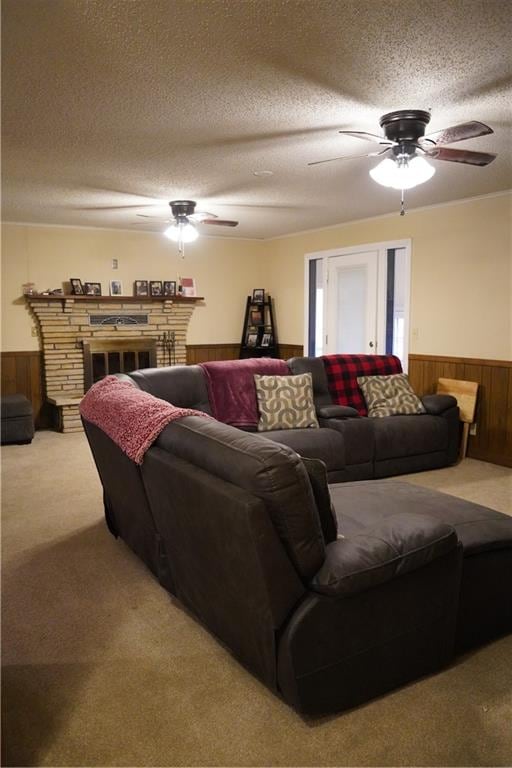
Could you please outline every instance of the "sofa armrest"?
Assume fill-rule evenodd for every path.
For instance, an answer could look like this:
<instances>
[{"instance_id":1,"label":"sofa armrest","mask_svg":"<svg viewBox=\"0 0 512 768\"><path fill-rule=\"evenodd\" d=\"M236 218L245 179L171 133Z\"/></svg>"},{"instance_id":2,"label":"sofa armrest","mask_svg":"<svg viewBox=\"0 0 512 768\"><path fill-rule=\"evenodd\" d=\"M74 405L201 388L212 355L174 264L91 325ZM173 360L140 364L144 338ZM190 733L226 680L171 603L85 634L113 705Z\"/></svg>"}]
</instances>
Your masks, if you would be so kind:
<instances>
[{"instance_id":1,"label":"sofa armrest","mask_svg":"<svg viewBox=\"0 0 512 768\"><path fill-rule=\"evenodd\" d=\"M317 415L321 418L328 419L361 418L357 410L351 407L333 404L331 405L326 405L317 407Z\"/></svg>"},{"instance_id":2,"label":"sofa armrest","mask_svg":"<svg viewBox=\"0 0 512 768\"><path fill-rule=\"evenodd\" d=\"M421 400L428 415L441 415L446 411L457 406L457 402L456 398L450 395L441 394L437 395L427 395L421 398Z\"/></svg>"},{"instance_id":3,"label":"sofa armrest","mask_svg":"<svg viewBox=\"0 0 512 768\"><path fill-rule=\"evenodd\" d=\"M455 531L451 526L424 515L412 513L396 513L353 536L339 539L326 547L326 560L310 583L311 590L330 596L346 597L368 590L425 565L450 551L458 545L458 539Z\"/></svg>"}]
</instances>

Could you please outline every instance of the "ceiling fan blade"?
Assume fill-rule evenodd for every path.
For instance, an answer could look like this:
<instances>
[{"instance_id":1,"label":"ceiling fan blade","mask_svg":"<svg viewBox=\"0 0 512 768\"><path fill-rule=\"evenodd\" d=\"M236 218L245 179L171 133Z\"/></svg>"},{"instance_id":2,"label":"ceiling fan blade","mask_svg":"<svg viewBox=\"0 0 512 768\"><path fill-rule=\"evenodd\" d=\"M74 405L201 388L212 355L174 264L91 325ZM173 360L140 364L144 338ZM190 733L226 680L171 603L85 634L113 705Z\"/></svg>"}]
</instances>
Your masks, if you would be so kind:
<instances>
[{"instance_id":1,"label":"ceiling fan blade","mask_svg":"<svg viewBox=\"0 0 512 768\"><path fill-rule=\"evenodd\" d=\"M392 146L395 142L389 140L382 136L375 135L366 132L354 131L350 131L340 130L339 133L345 135L351 136L365 140L374 142L385 145L384 144Z\"/></svg>"},{"instance_id":2,"label":"ceiling fan blade","mask_svg":"<svg viewBox=\"0 0 512 768\"><path fill-rule=\"evenodd\" d=\"M422 142L431 142L438 146L478 137L493 133L492 128L478 121L471 121L466 123L460 124L426 135L419 140Z\"/></svg>"},{"instance_id":3,"label":"ceiling fan blade","mask_svg":"<svg viewBox=\"0 0 512 768\"><path fill-rule=\"evenodd\" d=\"M167 222L171 223L175 221L174 217L170 219L168 218L164 218L156 216L145 214L136 214L136 216L143 218L148 219L156 223L160 222L167 223Z\"/></svg>"},{"instance_id":4,"label":"ceiling fan blade","mask_svg":"<svg viewBox=\"0 0 512 768\"><path fill-rule=\"evenodd\" d=\"M239 221L223 220L217 218L215 219L205 219L197 223L217 226L222 226L235 227L239 225Z\"/></svg>"},{"instance_id":5,"label":"ceiling fan blade","mask_svg":"<svg viewBox=\"0 0 512 768\"><path fill-rule=\"evenodd\" d=\"M323 160L311 162L308 163L308 166L310 166L341 160L359 159L360 158L373 157L385 154L387 152L391 149L391 146L378 152L374 152L361 155L344 156Z\"/></svg>"},{"instance_id":6,"label":"ceiling fan blade","mask_svg":"<svg viewBox=\"0 0 512 768\"><path fill-rule=\"evenodd\" d=\"M218 215L203 211L196 211L187 218L200 222L207 218L217 219Z\"/></svg>"},{"instance_id":7,"label":"ceiling fan blade","mask_svg":"<svg viewBox=\"0 0 512 768\"><path fill-rule=\"evenodd\" d=\"M425 151L425 155L435 160L439 160L455 162L479 166L485 166L489 164L496 158L496 154L446 148L436 147Z\"/></svg>"}]
</instances>

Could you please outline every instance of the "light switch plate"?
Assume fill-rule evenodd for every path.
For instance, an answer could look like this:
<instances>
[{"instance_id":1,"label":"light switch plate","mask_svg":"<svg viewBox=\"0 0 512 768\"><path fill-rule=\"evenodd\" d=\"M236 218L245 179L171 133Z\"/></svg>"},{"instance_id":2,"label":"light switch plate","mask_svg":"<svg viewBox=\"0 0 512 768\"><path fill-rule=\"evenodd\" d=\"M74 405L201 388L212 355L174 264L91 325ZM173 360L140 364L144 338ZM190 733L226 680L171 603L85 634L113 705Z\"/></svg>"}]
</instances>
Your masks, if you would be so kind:
<instances>
[{"instance_id":1,"label":"light switch plate","mask_svg":"<svg viewBox=\"0 0 512 768\"><path fill-rule=\"evenodd\" d=\"M112 261L112 269L118 270L118 260L117 258L113 258Z\"/></svg>"}]
</instances>

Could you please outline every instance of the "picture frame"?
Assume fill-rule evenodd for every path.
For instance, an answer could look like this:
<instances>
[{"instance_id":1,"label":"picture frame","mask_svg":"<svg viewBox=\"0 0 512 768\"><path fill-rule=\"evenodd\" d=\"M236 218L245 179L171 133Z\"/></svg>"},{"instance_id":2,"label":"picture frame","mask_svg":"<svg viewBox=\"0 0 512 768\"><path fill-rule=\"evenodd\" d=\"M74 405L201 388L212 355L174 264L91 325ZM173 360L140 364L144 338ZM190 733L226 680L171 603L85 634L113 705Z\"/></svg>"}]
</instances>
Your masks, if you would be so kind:
<instances>
[{"instance_id":1,"label":"picture frame","mask_svg":"<svg viewBox=\"0 0 512 768\"><path fill-rule=\"evenodd\" d=\"M121 296L123 292L122 287L122 282L119 280L111 280L110 283L110 295L113 296Z\"/></svg>"},{"instance_id":2,"label":"picture frame","mask_svg":"<svg viewBox=\"0 0 512 768\"><path fill-rule=\"evenodd\" d=\"M196 291L195 282L194 278L185 278L185 277L181 279L182 291L182 295L186 297L196 297Z\"/></svg>"},{"instance_id":3,"label":"picture frame","mask_svg":"<svg viewBox=\"0 0 512 768\"><path fill-rule=\"evenodd\" d=\"M264 289L253 289L252 298L252 302L263 304L265 300L265 293Z\"/></svg>"},{"instance_id":4,"label":"picture frame","mask_svg":"<svg viewBox=\"0 0 512 768\"><path fill-rule=\"evenodd\" d=\"M263 313L261 309L254 309L250 311L250 324L254 326L258 326L263 324Z\"/></svg>"},{"instance_id":5,"label":"picture frame","mask_svg":"<svg viewBox=\"0 0 512 768\"><path fill-rule=\"evenodd\" d=\"M149 285L148 280L134 280L134 296L138 296L147 297L149 294Z\"/></svg>"},{"instance_id":6,"label":"picture frame","mask_svg":"<svg viewBox=\"0 0 512 768\"><path fill-rule=\"evenodd\" d=\"M170 280L168 281L163 281L163 295L166 296L172 296L172 297L176 296L176 281L172 281Z\"/></svg>"},{"instance_id":7,"label":"picture frame","mask_svg":"<svg viewBox=\"0 0 512 768\"><path fill-rule=\"evenodd\" d=\"M85 295L100 296L102 295L102 290L101 283L97 282L84 282L83 286Z\"/></svg>"},{"instance_id":8,"label":"picture frame","mask_svg":"<svg viewBox=\"0 0 512 768\"><path fill-rule=\"evenodd\" d=\"M71 292L72 295L84 295L84 288L80 279L76 278L70 278Z\"/></svg>"},{"instance_id":9,"label":"picture frame","mask_svg":"<svg viewBox=\"0 0 512 768\"><path fill-rule=\"evenodd\" d=\"M257 346L258 334L253 332L249 332L246 337L246 346L249 347L255 347Z\"/></svg>"},{"instance_id":10,"label":"picture frame","mask_svg":"<svg viewBox=\"0 0 512 768\"><path fill-rule=\"evenodd\" d=\"M264 333L261 340L261 346L264 347L270 347L272 344L272 334L270 333Z\"/></svg>"},{"instance_id":11,"label":"picture frame","mask_svg":"<svg viewBox=\"0 0 512 768\"><path fill-rule=\"evenodd\" d=\"M149 281L150 297L157 297L162 296L163 290L162 285L162 281L161 280L157 281Z\"/></svg>"}]
</instances>

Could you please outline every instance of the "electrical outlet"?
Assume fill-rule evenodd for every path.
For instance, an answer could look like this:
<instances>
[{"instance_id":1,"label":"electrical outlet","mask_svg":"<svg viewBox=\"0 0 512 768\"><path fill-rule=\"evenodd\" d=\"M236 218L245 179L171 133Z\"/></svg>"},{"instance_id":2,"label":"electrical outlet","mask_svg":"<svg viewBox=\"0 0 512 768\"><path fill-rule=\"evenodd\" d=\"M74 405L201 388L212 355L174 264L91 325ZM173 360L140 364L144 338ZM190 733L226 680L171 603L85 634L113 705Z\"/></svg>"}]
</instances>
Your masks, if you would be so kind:
<instances>
[{"instance_id":1,"label":"electrical outlet","mask_svg":"<svg viewBox=\"0 0 512 768\"><path fill-rule=\"evenodd\" d=\"M417 328L413 328L412 331L412 338L416 340L419 338L419 329Z\"/></svg>"},{"instance_id":2,"label":"electrical outlet","mask_svg":"<svg viewBox=\"0 0 512 768\"><path fill-rule=\"evenodd\" d=\"M476 422L475 422L470 425L469 434L473 436L476 436L477 432L477 426Z\"/></svg>"},{"instance_id":3,"label":"electrical outlet","mask_svg":"<svg viewBox=\"0 0 512 768\"><path fill-rule=\"evenodd\" d=\"M32 337L37 337L37 328L33 326L32 325L31 332Z\"/></svg>"},{"instance_id":4,"label":"electrical outlet","mask_svg":"<svg viewBox=\"0 0 512 768\"><path fill-rule=\"evenodd\" d=\"M113 270L117 270L118 268L118 260L117 258L113 258L112 261L112 268Z\"/></svg>"}]
</instances>

